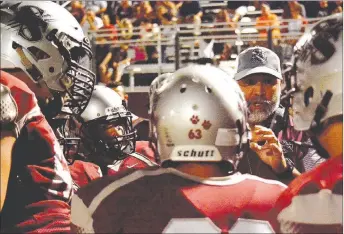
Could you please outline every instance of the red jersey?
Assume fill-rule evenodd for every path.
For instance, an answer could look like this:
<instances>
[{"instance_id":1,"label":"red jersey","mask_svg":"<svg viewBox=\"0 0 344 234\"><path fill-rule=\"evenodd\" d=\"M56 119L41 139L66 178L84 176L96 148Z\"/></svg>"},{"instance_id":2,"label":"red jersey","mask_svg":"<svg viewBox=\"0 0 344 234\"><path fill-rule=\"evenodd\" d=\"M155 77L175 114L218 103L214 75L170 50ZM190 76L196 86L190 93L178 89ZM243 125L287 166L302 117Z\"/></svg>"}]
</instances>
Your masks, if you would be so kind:
<instances>
[{"instance_id":1,"label":"red jersey","mask_svg":"<svg viewBox=\"0 0 344 234\"><path fill-rule=\"evenodd\" d=\"M86 185L93 180L102 177L102 173L100 167L93 163L79 160L75 160L72 165L69 165L70 172L73 180L73 189L75 193L79 188L84 186Z\"/></svg>"},{"instance_id":2,"label":"red jersey","mask_svg":"<svg viewBox=\"0 0 344 234\"><path fill-rule=\"evenodd\" d=\"M107 175L114 175L120 172L130 169L142 169L153 166L159 166L155 162L154 156L153 158L147 157L144 155L134 152L126 157L125 159L117 161L116 163L112 165L108 165L108 168Z\"/></svg>"},{"instance_id":3,"label":"red jersey","mask_svg":"<svg viewBox=\"0 0 344 234\"><path fill-rule=\"evenodd\" d=\"M72 227L80 232L111 233L173 233L177 232L188 233L232 232L233 233L254 231L258 233L274 233L268 221L273 218L267 213L275 204L277 199L286 186L278 181L267 180L251 175L236 174L231 176L204 179L188 175L171 168L152 168L144 170L133 171L114 176L108 176L94 182L79 190L72 200Z\"/></svg>"},{"instance_id":4,"label":"red jersey","mask_svg":"<svg viewBox=\"0 0 344 234\"><path fill-rule=\"evenodd\" d=\"M11 170L6 199L1 215L1 229L5 232L11 231L18 232L42 232L46 233L57 232L66 232L70 231L70 207L68 204L72 194L72 181L68 166L61 149L52 129L41 112L34 94L27 86L27 85L15 77L1 70L1 75L0 82L9 89L15 101L18 108L18 115L16 121L16 130L19 134L13 150Z\"/></svg>"},{"instance_id":5,"label":"red jersey","mask_svg":"<svg viewBox=\"0 0 344 234\"><path fill-rule=\"evenodd\" d=\"M278 222L277 227L284 233L343 233L343 159L340 155L339 157L330 159L320 165L311 171L301 175L291 183L278 200L275 213L278 214L277 218Z\"/></svg>"},{"instance_id":6,"label":"red jersey","mask_svg":"<svg viewBox=\"0 0 344 234\"><path fill-rule=\"evenodd\" d=\"M154 161L155 161L154 151L153 150L149 145L149 141L136 141L136 147L135 152L139 153L145 156Z\"/></svg>"}]
</instances>

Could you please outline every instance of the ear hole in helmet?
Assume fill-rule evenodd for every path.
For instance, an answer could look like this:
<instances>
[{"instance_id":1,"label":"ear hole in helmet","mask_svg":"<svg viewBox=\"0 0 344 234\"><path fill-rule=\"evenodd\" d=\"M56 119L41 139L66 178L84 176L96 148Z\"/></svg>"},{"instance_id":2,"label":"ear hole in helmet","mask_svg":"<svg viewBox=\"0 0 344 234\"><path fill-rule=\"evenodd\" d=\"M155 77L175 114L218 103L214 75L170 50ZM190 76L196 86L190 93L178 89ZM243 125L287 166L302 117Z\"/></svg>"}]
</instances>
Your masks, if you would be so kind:
<instances>
[{"instance_id":1,"label":"ear hole in helmet","mask_svg":"<svg viewBox=\"0 0 344 234\"><path fill-rule=\"evenodd\" d=\"M312 99L314 94L314 90L313 87L308 87L304 94L304 103L306 107L309 105Z\"/></svg>"},{"instance_id":2,"label":"ear hole in helmet","mask_svg":"<svg viewBox=\"0 0 344 234\"><path fill-rule=\"evenodd\" d=\"M184 93L186 91L187 85L186 84L182 84L180 90L181 93Z\"/></svg>"},{"instance_id":3,"label":"ear hole in helmet","mask_svg":"<svg viewBox=\"0 0 344 234\"><path fill-rule=\"evenodd\" d=\"M32 46L27 48L28 50L32 55L36 61L42 60L50 58L50 57L47 53L40 49L34 46Z\"/></svg>"},{"instance_id":4,"label":"ear hole in helmet","mask_svg":"<svg viewBox=\"0 0 344 234\"><path fill-rule=\"evenodd\" d=\"M211 92L212 94L212 89L206 86L205 89L206 92L210 94Z\"/></svg>"},{"instance_id":5,"label":"ear hole in helmet","mask_svg":"<svg viewBox=\"0 0 344 234\"><path fill-rule=\"evenodd\" d=\"M335 48L333 44L328 40L334 37L329 33L327 32L320 32L319 35L314 38L313 43L314 47L316 48L315 53L311 54L313 55L311 58L313 63L315 64L319 64L324 62L331 58L335 52Z\"/></svg>"}]
</instances>

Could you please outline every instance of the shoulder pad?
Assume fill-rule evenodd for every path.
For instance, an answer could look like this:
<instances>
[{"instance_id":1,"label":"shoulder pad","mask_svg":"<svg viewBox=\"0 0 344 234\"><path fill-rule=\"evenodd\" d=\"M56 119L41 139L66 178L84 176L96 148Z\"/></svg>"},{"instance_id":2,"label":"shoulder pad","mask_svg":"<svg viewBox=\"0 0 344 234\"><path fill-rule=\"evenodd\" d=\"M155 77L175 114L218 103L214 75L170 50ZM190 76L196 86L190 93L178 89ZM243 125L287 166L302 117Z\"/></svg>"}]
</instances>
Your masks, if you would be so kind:
<instances>
[{"instance_id":1,"label":"shoulder pad","mask_svg":"<svg viewBox=\"0 0 344 234\"><path fill-rule=\"evenodd\" d=\"M143 155L139 153L135 152L132 153L128 155L134 157L143 162L149 166L158 166L158 164L150 160L150 159Z\"/></svg>"},{"instance_id":2,"label":"shoulder pad","mask_svg":"<svg viewBox=\"0 0 344 234\"><path fill-rule=\"evenodd\" d=\"M1 110L0 119L0 123L2 127L5 126L15 123L16 119L18 115L18 108L16 103L12 95L11 94L10 89L6 86L2 84L0 84L0 100L1 98L0 105Z\"/></svg>"}]
</instances>

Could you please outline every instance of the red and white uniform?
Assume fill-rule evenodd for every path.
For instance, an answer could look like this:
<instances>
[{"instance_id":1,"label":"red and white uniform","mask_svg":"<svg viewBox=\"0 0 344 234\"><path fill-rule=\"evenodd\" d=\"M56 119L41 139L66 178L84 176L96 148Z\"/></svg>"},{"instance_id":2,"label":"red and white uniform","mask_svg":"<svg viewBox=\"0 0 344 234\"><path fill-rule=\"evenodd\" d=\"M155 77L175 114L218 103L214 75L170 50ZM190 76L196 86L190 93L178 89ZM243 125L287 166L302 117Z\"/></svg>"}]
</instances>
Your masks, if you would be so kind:
<instances>
[{"instance_id":1,"label":"red and white uniform","mask_svg":"<svg viewBox=\"0 0 344 234\"><path fill-rule=\"evenodd\" d=\"M223 232L247 232L253 230L259 233L272 233L272 229L268 221L272 219L268 212L274 206L277 199L286 186L278 181L267 180L251 175L236 174L228 177L203 179L188 175L171 168L149 168L151 169L132 171L115 176L104 177L79 190L72 200L72 226L79 232L88 233L92 232L99 233L178 233Z\"/></svg>"},{"instance_id":2,"label":"red and white uniform","mask_svg":"<svg viewBox=\"0 0 344 234\"><path fill-rule=\"evenodd\" d=\"M278 200L275 213L278 214L277 218L278 222L277 227L284 233L343 233L343 157L339 157L330 159L320 165L311 171L301 175L291 183Z\"/></svg>"},{"instance_id":3,"label":"red and white uniform","mask_svg":"<svg viewBox=\"0 0 344 234\"><path fill-rule=\"evenodd\" d=\"M41 112L34 94L27 86L27 85L15 77L1 70L1 77L0 82L9 89L15 101L18 108L18 115L16 121L16 130L19 134L13 151L11 171L6 199L1 215L1 228L3 232L13 231L16 232L39 232L43 233L62 232L66 232L70 231L70 207L68 204L72 194L72 181L68 166L61 149L52 129Z\"/></svg>"},{"instance_id":4,"label":"red and white uniform","mask_svg":"<svg viewBox=\"0 0 344 234\"><path fill-rule=\"evenodd\" d=\"M145 156L154 161L155 161L154 151L153 150L149 145L149 141L136 141L136 145L135 152L139 153Z\"/></svg>"},{"instance_id":5,"label":"red and white uniform","mask_svg":"<svg viewBox=\"0 0 344 234\"><path fill-rule=\"evenodd\" d=\"M107 175L114 175L119 173L120 172L130 169L136 169L136 170L154 166L158 166L158 164L156 164L154 156L152 157L148 157L145 155L135 152L126 157L125 159L117 161L116 163L112 165L108 165Z\"/></svg>"},{"instance_id":6,"label":"red and white uniform","mask_svg":"<svg viewBox=\"0 0 344 234\"><path fill-rule=\"evenodd\" d=\"M100 167L97 165L93 163L79 160L75 160L72 165L69 165L70 172L73 180L73 189L75 193L79 188L84 186L88 184L90 182L98 178L102 177L102 173Z\"/></svg>"}]
</instances>

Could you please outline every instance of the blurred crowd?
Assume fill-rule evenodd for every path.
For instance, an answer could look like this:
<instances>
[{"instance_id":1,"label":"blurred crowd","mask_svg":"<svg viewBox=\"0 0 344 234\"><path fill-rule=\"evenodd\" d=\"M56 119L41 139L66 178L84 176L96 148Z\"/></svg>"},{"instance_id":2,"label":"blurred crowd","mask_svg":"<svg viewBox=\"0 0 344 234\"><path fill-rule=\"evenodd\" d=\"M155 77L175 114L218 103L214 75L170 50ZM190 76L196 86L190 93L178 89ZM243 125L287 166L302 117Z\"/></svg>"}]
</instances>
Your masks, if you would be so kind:
<instances>
[{"instance_id":1,"label":"blurred crowd","mask_svg":"<svg viewBox=\"0 0 344 234\"><path fill-rule=\"evenodd\" d=\"M65 1L57 3L50 1L0 1L1 54L0 79L0 170L0 233L280 233L343 233L343 88L343 13L325 16L342 10L342 2L250 2L214 1L210 3L190 1L170 2L95 1L91 2ZM151 74L157 72L149 86L135 90L134 73ZM187 44L192 52L197 43L198 51L185 62L182 58ZM174 50L176 63L164 64L169 46ZM130 74L130 99L124 87L127 74L122 76L123 71ZM235 68L232 74L223 67ZM297 41L293 47L288 37ZM283 58L288 54L290 60L283 62ZM167 39L173 43L159 44ZM265 41L268 46L256 46ZM97 69L92 67L96 59Z\"/></svg>"},{"instance_id":2,"label":"blurred crowd","mask_svg":"<svg viewBox=\"0 0 344 234\"><path fill-rule=\"evenodd\" d=\"M133 1L124 0L120 1L71 1L67 8L80 23L85 33L92 32L89 36L97 41L95 57L98 81L106 84L113 83L120 83L124 68L130 64L150 64L158 63L159 54L157 46L153 45L131 46L130 44L136 40L149 42L160 37L173 39L175 32L174 24L190 24L195 37L199 35L205 36L209 35L234 34L237 27L237 22L247 22L248 17L244 17L250 8L259 12L248 20L255 24L254 32L267 39L267 27L272 27L272 37L275 42L276 50L286 50L282 47L289 47L281 42L281 33L290 32L303 32L308 19L322 17L335 13L342 12L343 1L277 1L273 2L265 1L211 1L211 3L220 3L220 7L211 11L205 11L199 1ZM233 52L237 54L235 46L229 43L216 43L210 39L202 40L195 40L195 46L199 48L199 57L203 58L205 62L213 60L216 54L218 60L229 60ZM174 48L163 45L161 53L161 62L170 62L167 54L174 54ZM200 27L201 23L217 23L214 27L221 30L211 30L201 33ZM282 15L278 15L272 12L278 9L282 10ZM257 40L254 44L263 46Z\"/></svg>"}]
</instances>

